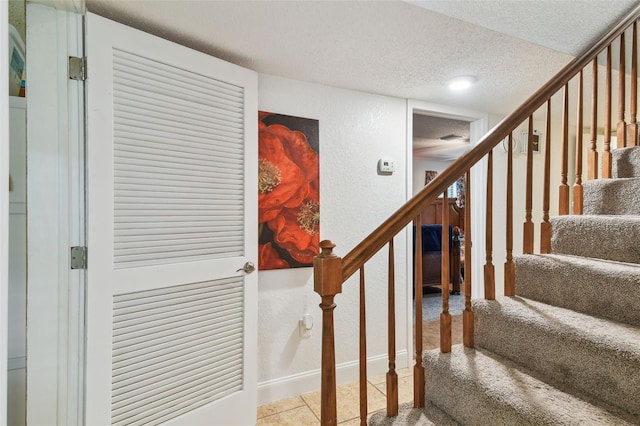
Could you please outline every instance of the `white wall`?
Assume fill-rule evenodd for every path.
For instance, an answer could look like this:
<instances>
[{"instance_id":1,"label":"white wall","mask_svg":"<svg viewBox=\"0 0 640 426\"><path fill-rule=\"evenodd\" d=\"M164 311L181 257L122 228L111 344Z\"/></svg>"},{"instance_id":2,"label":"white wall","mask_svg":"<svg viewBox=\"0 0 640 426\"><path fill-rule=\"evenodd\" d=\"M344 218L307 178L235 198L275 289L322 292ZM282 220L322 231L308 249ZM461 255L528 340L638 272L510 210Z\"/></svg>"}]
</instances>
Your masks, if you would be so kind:
<instances>
[{"instance_id":1,"label":"white wall","mask_svg":"<svg viewBox=\"0 0 640 426\"><path fill-rule=\"evenodd\" d=\"M500 143L493 151L493 263L495 267L496 295L504 295L504 265L506 258L506 210L507 154ZM522 152L522 132L527 132L527 122L514 129L513 136L518 143L513 155L513 255L521 255L523 244L523 225L525 221L526 181L526 167L527 155ZM533 128L542 134L541 143L541 149L539 153L533 153L533 200L532 219L534 223L534 253L539 253L540 233L540 225L543 215L542 207L543 199L545 144L548 137L545 130L544 115L534 118ZM550 215L558 215L558 190L560 183L560 172L562 153L561 122L552 122L551 133ZM570 150L575 149L575 129L570 129L569 140L570 152L569 161L569 185L571 186L575 177L574 154ZM494 116L491 124L497 124L498 119ZM554 108L560 107L553 103ZM483 257L482 264L486 263Z\"/></svg>"},{"instance_id":2,"label":"white wall","mask_svg":"<svg viewBox=\"0 0 640 426\"><path fill-rule=\"evenodd\" d=\"M413 194L415 194L424 188L425 178L425 170L433 170L439 173L441 172L451 165L453 161L438 161L430 159L420 158L414 158L413 163Z\"/></svg>"},{"instance_id":3,"label":"white wall","mask_svg":"<svg viewBox=\"0 0 640 426\"><path fill-rule=\"evenodd\" d=\"M372 231L395 210L404 203L407 190L406 167L406 100L398 99L345 90L261 74L259 78L259 110L315 119L319 119L320 149L320 181L321 239L330 239L337 245L335 252L342 257ZM258 360L259 404L320 389L321 323L320 297L313 291L312 268L259 271L259 299ZM367 264L365 273L367 282L368 357L370 361L370 374L382 373L387 370L386 332L373 332L386 329L387 295L387 254L384 250ZM358 339L358 273L343 286L343 293L336 297L336 356L339 383L357 379ZM404 234L395 239L396 265L396 294L398 369L406 366L406 298L406 242ZM297 321L306 313L313 315L315 325L310 338L300 338ZM390 176L379 176L376 169L378 159L383 156L395 160L396 172Z\"/></svg>"}]
</instances>

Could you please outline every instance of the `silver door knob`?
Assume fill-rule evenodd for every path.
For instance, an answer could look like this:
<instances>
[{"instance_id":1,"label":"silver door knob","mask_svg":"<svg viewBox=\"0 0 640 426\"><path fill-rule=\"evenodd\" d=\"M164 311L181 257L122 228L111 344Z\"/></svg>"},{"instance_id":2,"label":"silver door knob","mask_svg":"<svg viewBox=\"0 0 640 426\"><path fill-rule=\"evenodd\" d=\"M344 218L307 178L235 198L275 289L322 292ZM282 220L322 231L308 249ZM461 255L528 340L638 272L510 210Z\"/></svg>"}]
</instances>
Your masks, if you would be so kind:
<instances>
[{"instance_id":1,"label":"silver door knob","mask_svg":"<svg viewBox=\"0 0 640 426\"><path fill-rule=\"evenodd\" d=\"M249 274L255 271L255 265L251 262L246 262L243 267L243 268L238 269L236 272L238 272L242 271L247 274Z\"/></svg>"}]
</instances>

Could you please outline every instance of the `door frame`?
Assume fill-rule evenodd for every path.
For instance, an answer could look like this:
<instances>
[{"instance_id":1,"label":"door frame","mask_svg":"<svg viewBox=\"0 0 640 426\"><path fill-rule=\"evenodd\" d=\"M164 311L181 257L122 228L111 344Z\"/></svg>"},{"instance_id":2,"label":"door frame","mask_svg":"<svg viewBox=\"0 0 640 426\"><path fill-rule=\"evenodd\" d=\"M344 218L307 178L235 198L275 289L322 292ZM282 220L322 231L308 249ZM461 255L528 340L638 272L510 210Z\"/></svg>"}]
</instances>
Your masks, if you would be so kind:
<instances>
[{"instance_id":1,"label":"door frame","mask_svg":"<svg viewBox=\"0 0 640 426\"><path fill-rule=\"evenodd\" d=\"M29 82L27 105L28 234L27 347L27 423L32 424L55 424L78 425L84 424L84 271L69 269L70 246L84 246L84 97L83 82L68 79L68 56L83 56L83 11L75 9L73 4L61 5L54 1L56 8L34 3L27 3L27 26Z\"/></svg>"},{"instance_id":2,"label":"door frame","mask_svg":"<svg viewBox=\"0 0 640 426\"><path fill-rule=\"evenodd\" d=\"M0 347L0 419L7 419L7 359L8 353L6 344L8 337L8 230L9 205L8 182L9 158L9 106L8 85L3 83L8 80L8 43L1 43L0 48L0 81L4 84L0 84L0 171L0 189L0 239L0 288L0 339L3 343ZM0 7L0 34L8 34L8 2L1 2Z\"/></svg>"},{"instance_id":3,"label":"door frame","mask_svg":"<svg viewBox=\"0 0 640 426\"><path fill-rule=\"evenodd\" d=\"M407 202L413 195L413 117L415 113L459 120L469 121L470 127L470 144L472 148L489 129L489 117L487 113L455 107L441 105L419 101L407 100L407 123L406 136L407 153L406 198ZM472 211L472 231L474 244L472 248L472 278L472 297L479 297L483 292L482 282L477 278L482 276L482 264L480 260L484 253L484 234L476 232L479 229L483 229L479 225L484 223L486 210L484 207L485 197L487 161L486 157L471 169L471 195L474 207ZM411 288L408 287L406 301L407 323L407 349L409 354L409 363L414 353L414 329L413 298ZM406 268L408 278L413 276L413 241L411 227L407 227L406 248L408 254Z\"/></svg>"}]
</instances>

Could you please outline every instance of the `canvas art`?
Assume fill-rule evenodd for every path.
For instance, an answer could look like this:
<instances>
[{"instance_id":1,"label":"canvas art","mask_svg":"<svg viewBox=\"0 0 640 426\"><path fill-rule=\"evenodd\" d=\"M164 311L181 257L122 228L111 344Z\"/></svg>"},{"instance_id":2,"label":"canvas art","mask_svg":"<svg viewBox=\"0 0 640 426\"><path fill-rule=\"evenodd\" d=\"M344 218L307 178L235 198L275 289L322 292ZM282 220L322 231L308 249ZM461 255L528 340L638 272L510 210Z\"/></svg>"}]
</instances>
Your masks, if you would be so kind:
<instances>
[{"instance_id":1,"label":"canvas art","mask_svg":"<svg viewBox=\"0 0 640 426\"><path fill-rule=\"evenodd\" d=\"M318 120L290 116L259 111L258 167L259 239L259 249L258 270L265 270L304 267L313 266L313 259L319 252L320 205L319 200L319 124Z\"/></svg>"}]
</instances>

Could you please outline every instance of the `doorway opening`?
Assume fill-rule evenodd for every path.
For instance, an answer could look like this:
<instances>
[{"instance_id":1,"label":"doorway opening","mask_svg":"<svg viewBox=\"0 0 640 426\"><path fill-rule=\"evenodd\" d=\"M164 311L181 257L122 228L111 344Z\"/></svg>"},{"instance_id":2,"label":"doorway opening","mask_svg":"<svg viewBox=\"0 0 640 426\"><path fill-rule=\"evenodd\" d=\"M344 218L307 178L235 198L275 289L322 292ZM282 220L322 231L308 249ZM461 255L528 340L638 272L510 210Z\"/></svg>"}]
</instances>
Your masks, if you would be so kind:
<instances>
[{"instance_id":1,"label":"doorway opening","mask_svg":"<svg viewBox=\"0 0 640 426\"><path fill-rule=\"evenodd\" d=\"M428 181L447 168L457 159L471 149L488 129L488 118L486 114L477 112L410 101L407 113L408 117L407 140L408 149L407 200L424 188ZM423 326L423 349L439 348L439 319L442 308L441 296L442 286L437 277L441 272L441 247L436 247L433 254L430 249L423 253L423 276L425 267L432 272L427 275L422 284L423 306L421 318ZM435 226L442 232L441 213L443 208L447 208L450 213L450 225L454 220L450 240L450 246L463 245L466 227L464 223L465 209L470 207L464 197L466 179L460 179L452 184L447 191L448 200L445 205L443 198L436 199L422 212L423 224ZM464 271L462 267L466 253L460 253L459 258L449 257L456 262L450 266L449 301L450 307L449 311L453 317L453 344L462 339L462 326L461 315L464 308L463 277ZM486 187L486 164L480 163L471 170L471 197L473 205L470 227L474 230L474 224L484 220L484 200L481 189ZM410 323L416 322L414 291L407 291L407 310ZM484 240L474 232L474 252L484 245ZM414 251L411 235L408 239L408 251L413 259ZM413 261L408 261L407 276L413 276ZM414 346L413 327L409 329L408 343ZM482 266L477 262L472 262L472 276L479 276L474 270ZM476 293L476 285L472 284L472 293ZM425 266L425 256L429 263ZM426 230L422 232L433 232L433 230ZM472 257L479 260L478 255Z\"/></svg>"}]
</instances>

